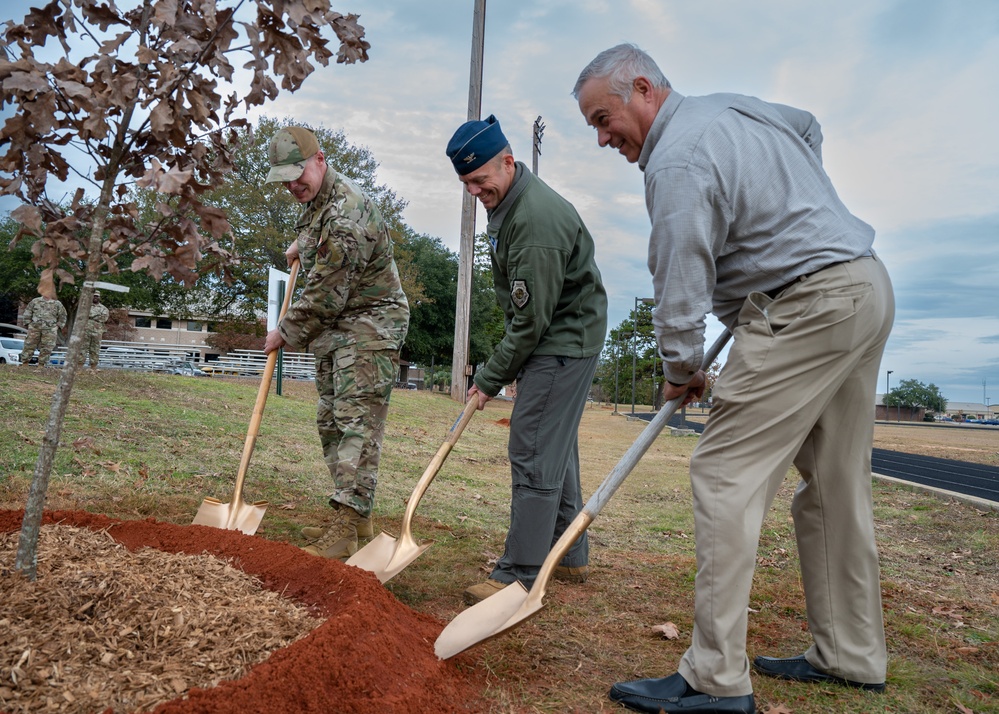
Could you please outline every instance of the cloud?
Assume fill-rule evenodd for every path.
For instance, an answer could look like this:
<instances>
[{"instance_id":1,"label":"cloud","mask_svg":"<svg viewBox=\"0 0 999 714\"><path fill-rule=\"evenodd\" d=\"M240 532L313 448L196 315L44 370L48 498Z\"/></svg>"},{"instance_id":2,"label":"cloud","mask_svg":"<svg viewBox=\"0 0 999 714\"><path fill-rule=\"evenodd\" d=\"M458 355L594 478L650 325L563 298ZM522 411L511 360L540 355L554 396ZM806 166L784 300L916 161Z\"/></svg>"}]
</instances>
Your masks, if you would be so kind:
<instances>
[{"instance_id":1,"label":"cloud","mask_svg":"<svg viewBox=\"0 0 999 714\"><path fill-rule=\"evenodd\" d=\"M995 267L999 262L999 212L984 217L942 220L927 226L889 231L879 236L875 246L882 255L893 278L899 315L902 319L923 319L953 316L999 320L999 309L995 298L996 282Z\"/></svg>"}]
</instances>

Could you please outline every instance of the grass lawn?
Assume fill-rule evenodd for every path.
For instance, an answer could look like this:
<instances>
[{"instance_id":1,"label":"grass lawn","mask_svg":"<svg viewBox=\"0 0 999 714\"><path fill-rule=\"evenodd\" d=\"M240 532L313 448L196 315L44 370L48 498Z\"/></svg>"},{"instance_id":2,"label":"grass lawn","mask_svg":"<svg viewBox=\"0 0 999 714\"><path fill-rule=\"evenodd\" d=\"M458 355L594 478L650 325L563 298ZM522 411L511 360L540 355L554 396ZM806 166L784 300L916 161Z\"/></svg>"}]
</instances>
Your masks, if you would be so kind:
<instances>
[{"instance_id":1,"label":"grass lawn","mask_svg":"<svg viewBox=\"0 0 999 714\"><path fill-rule=\"evenodd\" d=\"M542 613L519 628L470 650L467 662L490 673L492 712L612 712L606 691L614 681L671 674L689 642L693 611L694 541L687 468L697 437L662 435L590 528L592 577L584 585L551 584ZM874 483L890 661L887 694L874 695L832 686L805 685L753 677L759 711L804 714L824 712L999 712L999 514L889 484ZM229 501L258 386L256 381L103 371L78 376L48 491L48 509L83 509L125 519L153 518L180 524L190 523L206 495ZM409 607L449 622L462 609L461 590L485 577L502 550L509 510L508 402L495 401L474 417L421 503L413 526L417 537L435 544L385 586ZM311 382L284 381L284 395L270 394L246 483L245 499L270 501L258 536L300 544L298 528L324 521L329 480L315 433L315 391ZM748 654L793 655L809 645L789 503L797 479L791 472L763 528L749 618ZM462 407L444 396L398 389L394 394L384 445L375 526L397 534L405 502ZM47 418L57 371L0 366L0 509L23 508ZM999 462L999 433L888 425L877 427L876 446L992 464ZM586 409L579 434L585 495L592 493L645 425L612 414L612 406L594 404ZM652 628L674 622L680 637L667 641Z\"/></svg>"}]
</instances>

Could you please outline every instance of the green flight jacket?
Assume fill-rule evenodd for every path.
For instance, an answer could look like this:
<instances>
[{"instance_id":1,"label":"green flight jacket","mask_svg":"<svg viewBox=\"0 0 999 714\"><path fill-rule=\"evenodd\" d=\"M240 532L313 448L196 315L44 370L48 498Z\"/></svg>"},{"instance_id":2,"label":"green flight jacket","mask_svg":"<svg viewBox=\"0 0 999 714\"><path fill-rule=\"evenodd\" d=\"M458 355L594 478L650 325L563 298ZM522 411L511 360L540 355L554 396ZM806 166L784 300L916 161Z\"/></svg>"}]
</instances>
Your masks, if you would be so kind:
<instances>
[{"instance_id":1,"label":"green flight jacket","mask_svg":"<svg viewBox=\"0 0 999 714\"><path fill-rule=\"evenodd\" d=\"M518 161L515 178L509 192L489 216L487 232L492 247L491 260L497 300L506 317L506 332L489 360L475 375L474 382L487 395L494 396L506 385L514 381L522 366L532 354L576 358L588 357L601 353L606 332L607 297L595 259L594 243L582 220L572 205L528 170Z\"/></svg>"}]
</instances>

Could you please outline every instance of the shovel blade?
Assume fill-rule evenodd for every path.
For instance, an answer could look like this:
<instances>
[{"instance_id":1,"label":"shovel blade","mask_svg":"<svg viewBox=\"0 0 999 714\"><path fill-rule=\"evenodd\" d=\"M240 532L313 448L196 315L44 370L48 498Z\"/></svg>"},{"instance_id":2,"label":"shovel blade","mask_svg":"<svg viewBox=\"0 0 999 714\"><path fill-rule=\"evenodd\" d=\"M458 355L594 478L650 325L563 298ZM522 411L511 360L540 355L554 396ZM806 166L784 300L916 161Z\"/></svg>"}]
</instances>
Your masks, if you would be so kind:
<instances>
[{"instance_id":1,"label":"shovel blade","mask_svg":"<svg viewBox=\"0 0 999 714\"><path fill-rule=\"evenodd\" d=\"M458 614L444 629L435 642L435 653L439 659L447 659L475 645L504 633L529 619L542 609L543 605L541 598L531 598L527 589L518 581Z\"/></svg>"},{"instance_id":2,"label":"shovel blade","mask_svg":"<svg viewBox=\"0 0 999 714\"><path fill-rule=\"evenodd\" d=\"M346 565L351 565L374 573L381 583L386 582L400 572L423 553L433 542L418 544L412 541L399 540L383 531L346 561Z\"/></svg>"},{"instance_id":3,"label":"shovel blade","mask_svg":"<svg viewBox=\"0 0 999 714\"><path fill-rule=\"evenodd\" d=\"M203 501L193 521L194 525L202 525L230 530L238 530L247 535L253 535L262 521L268 502L260 501L251 504L241 500L231 503L224 503L209 497Z\"/></svg>"}]
</instances>

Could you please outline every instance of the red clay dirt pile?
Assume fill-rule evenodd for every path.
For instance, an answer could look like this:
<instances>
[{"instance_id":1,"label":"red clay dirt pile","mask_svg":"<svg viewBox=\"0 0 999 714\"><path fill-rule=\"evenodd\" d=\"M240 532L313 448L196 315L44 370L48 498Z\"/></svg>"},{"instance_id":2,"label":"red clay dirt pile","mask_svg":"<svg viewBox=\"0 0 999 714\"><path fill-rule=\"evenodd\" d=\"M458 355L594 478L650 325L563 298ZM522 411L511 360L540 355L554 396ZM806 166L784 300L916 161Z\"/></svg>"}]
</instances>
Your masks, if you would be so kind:
<instances>
[{"instance_id":1,"label":"red clay dirt pile","mask_svg":"<svg viewBox=\"0 0 999 714\"><path fill-rule=\"evenodd\" d=\"M242 678L207 689L190 689L186 698L169 701L153 710L158 714L299 714L311 712L402 714L443 714L484 710L489 707L480 698L485 686L481 673L470 672L471 667L458 667L462 660L439 661L434 653L434 642L443 624L403 605L369 573L336 561L318 559L287 543L278 543L232 531L200 526L180 526L153 520L123 521L81 511L45 512L43 524L62 524L106 531L117 541L133 551L147 546L169 553L216 556L260 580L264 587L304 606L326 621L305 637L277 651ZM0 511L0 532L20 531L23 511ZM2 563L0 577L20 577L9 563Z\"/></svg>"}]
</instances>

